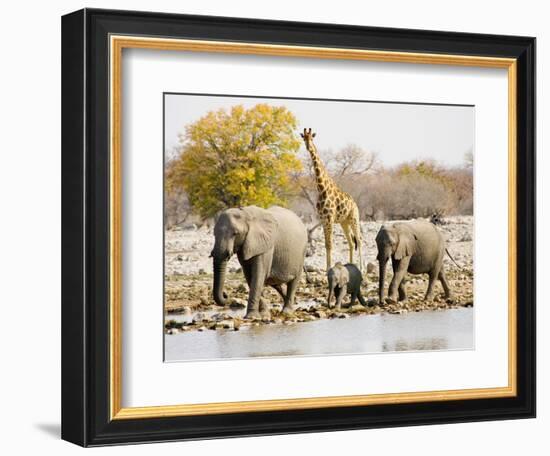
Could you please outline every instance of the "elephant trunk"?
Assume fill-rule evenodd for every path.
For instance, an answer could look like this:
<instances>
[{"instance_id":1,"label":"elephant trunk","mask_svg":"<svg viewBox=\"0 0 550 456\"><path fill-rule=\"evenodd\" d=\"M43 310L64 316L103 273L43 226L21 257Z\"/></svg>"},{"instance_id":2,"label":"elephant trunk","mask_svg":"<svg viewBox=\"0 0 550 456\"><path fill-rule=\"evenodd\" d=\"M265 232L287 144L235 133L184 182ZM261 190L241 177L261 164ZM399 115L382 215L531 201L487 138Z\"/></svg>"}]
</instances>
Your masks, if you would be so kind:
<instances>
[{"instance_id":1,"label":"elephant trunk","mask_svg":"<svg viewBox=\"0 0 550 456\"><path fill-rule=\"evenodd\" d=\"M382 305L384 301L385 293L385 282L386 266L388 259L388 258L384 256L385 257L379 258L379 301L380 305Z\"/></svg>"},{"instance_id":2,"label":"elephant trunk","mask_svg":"<svg viewBox=\"0 0 550 456\"><path fill-rule=\"evenodd\" d=\"M227 302L224 291L223 290L224 286L227 267L228 259L221 260L214 257L214 273L213 294L213 298L217 305L221 306L225 306Z\"/></svg>"}]
</instances>

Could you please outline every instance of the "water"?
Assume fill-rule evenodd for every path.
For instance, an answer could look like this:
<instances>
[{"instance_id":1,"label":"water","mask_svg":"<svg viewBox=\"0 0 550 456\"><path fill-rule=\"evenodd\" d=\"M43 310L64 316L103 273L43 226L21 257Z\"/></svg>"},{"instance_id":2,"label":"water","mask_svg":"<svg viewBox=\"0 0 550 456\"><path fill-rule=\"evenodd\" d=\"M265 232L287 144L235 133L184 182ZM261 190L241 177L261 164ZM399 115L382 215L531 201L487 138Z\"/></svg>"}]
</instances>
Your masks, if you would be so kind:
<instances>
[{"instance_id":1,"label":"water","mask_svg":"<svg viewBox=\"0 0 550 456\"><path fill-rule=\"evenodd\" d=\"M165 335L165 361L172 361L285 356L373 353L409 351L473 349L473 308L462 308L439 311L427 311L402 314L362 315L344 319L329 319L286 325L264 325L243 327L240 331L222 330L189 331L172 335Z\"/></svg>"}]
</instances>

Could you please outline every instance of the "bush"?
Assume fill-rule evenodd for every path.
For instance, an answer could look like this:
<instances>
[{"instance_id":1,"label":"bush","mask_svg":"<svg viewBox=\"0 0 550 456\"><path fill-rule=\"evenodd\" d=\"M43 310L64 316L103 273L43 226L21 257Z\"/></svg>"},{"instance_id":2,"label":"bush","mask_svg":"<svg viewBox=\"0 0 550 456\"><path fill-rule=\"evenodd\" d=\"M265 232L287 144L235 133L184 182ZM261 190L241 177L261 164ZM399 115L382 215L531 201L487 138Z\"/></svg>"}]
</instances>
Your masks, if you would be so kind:
<instances>
[{"instance_id":1,"label":"bush","mask_svg":"<svg viewBox=\"0 0 550 456\"><path fill-rule=\"evenodd\" d=\"M452 168L442 166L432 161L421 161L402 164L392 168L372 167L365 172L344 172L331 168L331 175L339 187L350 194L356 202L363 220L381 219L390 220L429 217L435 213L442 215L473 215L473 177L472 168L468 166ZM314 206L317 198L314 180L310 178L306 185L302 184L304 199L293 202L292 207L297 209L300 215L306 220L315 216ZM307 212L308 204L304 205L305 198L309 203L310 213ZM324 157L330 163L330 157Z\"/></svg>"},{"instance_id":2,"label":"bush","mask_svg":"<svg viewBox=\"0 0 550 456\"><path fill-rule=\"evenodd\" d=\"M369 179L358 199L362 214L371 214L378 218L393 220L398 219L407 219L421 217L428 217L435 213L450 214L457 206L456 196L439 181L422 176L399 176L383 174Z\"/></svg>"}]
</instances>

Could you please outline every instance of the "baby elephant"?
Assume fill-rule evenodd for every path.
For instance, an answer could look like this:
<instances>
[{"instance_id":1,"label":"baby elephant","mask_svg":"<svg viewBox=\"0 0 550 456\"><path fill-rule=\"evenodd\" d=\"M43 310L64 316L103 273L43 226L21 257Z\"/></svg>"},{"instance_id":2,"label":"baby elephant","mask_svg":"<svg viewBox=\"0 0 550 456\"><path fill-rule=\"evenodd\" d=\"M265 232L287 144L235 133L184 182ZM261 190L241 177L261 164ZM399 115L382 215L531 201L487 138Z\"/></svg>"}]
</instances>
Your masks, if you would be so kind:
<instances>
[{"instance_id":1,"label":"baby elephant","mask_svg":"<svg viewBox=\"0 0 550 456\"><path fill-rule=\"evenodd\" d=\"M361 294L361 290L362 276L360 270L353 264L349 263L345 265L339 262L329 269L327 274L329 291L328 298L328 307L331 307L332 296L335 295L336 299L336 308L340 309L343 298L347 292L351 295L351 300L350 307L354 305L356 298L364 306L368 306L367 305Z\"/></svg>"}]
</instances>

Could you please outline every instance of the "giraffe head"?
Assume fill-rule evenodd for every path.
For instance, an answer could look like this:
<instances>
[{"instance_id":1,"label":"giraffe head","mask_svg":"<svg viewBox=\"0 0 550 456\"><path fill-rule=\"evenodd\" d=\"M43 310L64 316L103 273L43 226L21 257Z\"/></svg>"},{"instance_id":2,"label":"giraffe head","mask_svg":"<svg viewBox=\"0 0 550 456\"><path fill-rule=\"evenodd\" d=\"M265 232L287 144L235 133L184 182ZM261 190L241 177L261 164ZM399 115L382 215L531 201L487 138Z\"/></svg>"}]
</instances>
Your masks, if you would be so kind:
<instances>
[{"instance_id":1,"label":"giraffe head","mask_svg":"<svg viewBox=\"0 0 550 456\"><path fill-rule=\"evenodd\" d=\"M303 133L300 134L303 139L307 149L309 150L310 148L313 144L313 139L316 135L316 133L312 132L311 128L308 129L304 128Z\"/></svg>"}]
</instances>

